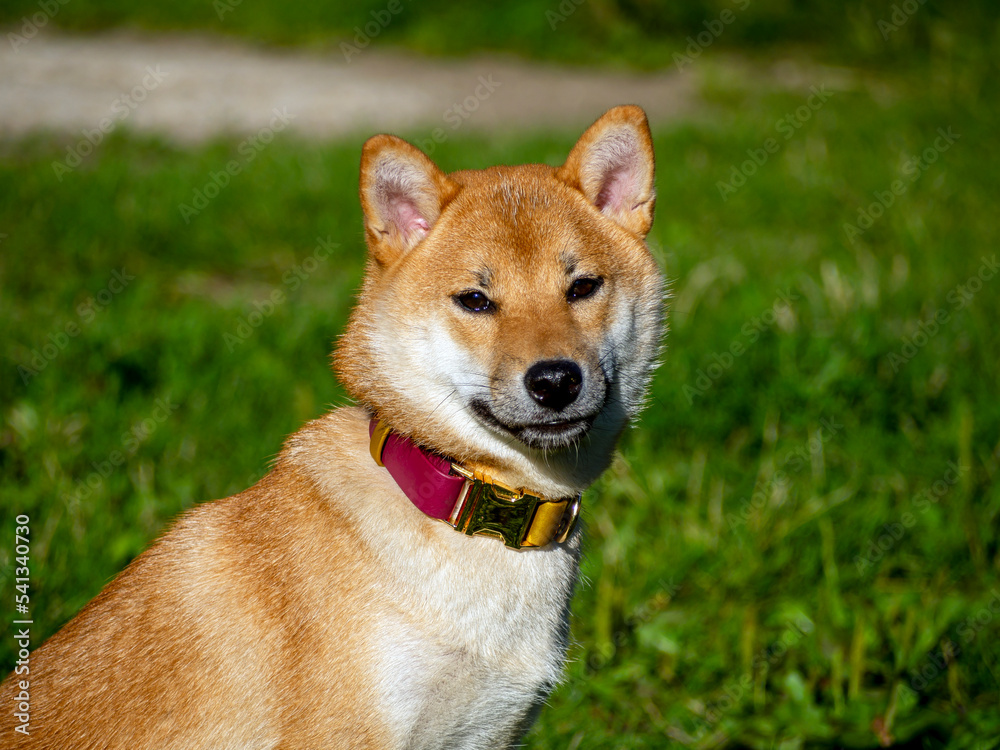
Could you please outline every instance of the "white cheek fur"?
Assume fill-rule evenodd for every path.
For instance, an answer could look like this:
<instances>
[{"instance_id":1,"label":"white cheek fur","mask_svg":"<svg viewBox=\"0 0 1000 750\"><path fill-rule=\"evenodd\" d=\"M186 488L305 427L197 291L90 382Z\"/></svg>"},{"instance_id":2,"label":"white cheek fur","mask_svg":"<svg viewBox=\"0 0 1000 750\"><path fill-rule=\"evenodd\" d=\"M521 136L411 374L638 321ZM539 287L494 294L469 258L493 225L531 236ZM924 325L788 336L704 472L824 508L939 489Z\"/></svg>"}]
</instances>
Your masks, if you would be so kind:
<instances>
[{"instance_id":1,"label":"white cheek fur","mask_svg":"<svg viewBox=\"0 0 1000 750\"><path fill-rule=\"evenodd\" d=\"M400 373L397 385L399 391L408 401L411 413L418 414L437 429L444 429L464 435L471 441L481 443L491 439L491 434L483 428L466 407L473 398L488 393L490 380L488 373L475 356L452 338L444 321L434 317L426 317L418 324L409 319L380 332L380 338L383 342L381 354L387 368L391 371Z\"/></svg>"}]
</instances>

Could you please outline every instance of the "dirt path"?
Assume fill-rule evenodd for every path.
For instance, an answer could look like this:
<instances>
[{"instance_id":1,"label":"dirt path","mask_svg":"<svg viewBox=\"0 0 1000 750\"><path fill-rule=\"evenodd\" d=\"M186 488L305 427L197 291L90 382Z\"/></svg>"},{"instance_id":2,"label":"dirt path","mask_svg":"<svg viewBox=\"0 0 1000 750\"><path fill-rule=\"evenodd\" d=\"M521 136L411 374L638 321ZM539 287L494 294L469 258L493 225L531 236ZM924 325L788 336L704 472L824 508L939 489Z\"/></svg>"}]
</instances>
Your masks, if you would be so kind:
<instances>
[{"instance_id":1,"label":"dirt path","mask_svg":"<svg viewBox=\"0 0 1000 750\"><path fill-rule=\"evenodd\" d=\"M548 126L585 127L610 105L638 102L657 120L688 112L695 106L697 86L694 75L674 72L640 75L586 71L494 58L442 62L368 47L348 61L337 50L323 55L305 52L264 50L228 40L193 36L143 36L114 33L87 37L41 34L15 49L8 39L0 45L0 136L15 136L41 128L78 134L81 130L122 126L167 134L182 141L198 141L223 132L252 133L270 124L276 111L284 113L291 129L308 136L322 138L352 133L388 131L445 135L460 128L532 129Z\"/></svg>"}]
</instances>

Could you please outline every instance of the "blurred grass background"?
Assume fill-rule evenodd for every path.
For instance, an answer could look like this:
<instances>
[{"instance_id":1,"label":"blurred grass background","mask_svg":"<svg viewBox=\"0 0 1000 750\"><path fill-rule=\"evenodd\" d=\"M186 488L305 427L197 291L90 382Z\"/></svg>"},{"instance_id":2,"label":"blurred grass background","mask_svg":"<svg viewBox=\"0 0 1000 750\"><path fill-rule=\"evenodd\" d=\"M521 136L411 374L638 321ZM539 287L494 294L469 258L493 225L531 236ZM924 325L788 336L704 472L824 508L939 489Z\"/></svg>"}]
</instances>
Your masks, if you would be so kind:
<instances>
[{"instance_id":1,"label":"blurred grass background","mask_svg":"<svg viewBox=\"0 0 1000 750\"><path fill-rule=\"evenodd\" d=\"M893 3L754 2L718 47L764 61L773 50L849 65L857 84L835 94L731 195L718 189L804 100L796 94L706 75L702 93L708 108L693 120L654 126L660 199L650 243L673 281L672 328L643 424L625 437L621 459L586 499L587 557L574 609L572 663L527 743L534 748L1000 748L1000 495L996 483L1000 437L997 247L997 21L991 4L923 5L884 43L875 21L891 17ZM0 371L0 521L11 542L0 544L0 571L12 582L14 516L32 517L32 599L36 644L59 628L178 514L192 504L240 491L264 474L286 435L344 398L328 369L329 351L344 323L362 270L364 249L356 187L360 138L329 144L280 137L187 224L176 208L235 154L236 138L184 149L158 139L116 132L71 176L58 180L51 166L76 139L44 134L0 144L0 312L4 366ZM385 42L448 55L488 49L575 62L646 66L664 64L726 4L588 1L551 34L545 12L559 5L523 1L465 13L443 3L424 3L386 30ZM269 43L332 46L380 4L244 2L220 23L210 2L138 5L104 1L63 5L53 22L68 30L92 30L116 25L233 33ZM579 133L454 135L434 155L445 170L530 161L559 164ZM844 228L900 179L907 188L853 243ZM933 148L940 127L960 137L909 183L912 159ZM14 25L37 4L15 0L0 10L0 21ZM309 263L321 237L340 245L335 258ZM276 289L288 297L265 316L252 317ZM0 639L2 671L14 664L12 638Z\"/></svg>"},{"instance_id":2,"label":"blurred grass background","mask_svg":"<svg viewBox=\"0 0 1000 750\"><path fill-rule=\"evenodd\" d=\"M442 0L396 0L404 8L378 36L378 43L399 45L430 55L456 55L486 51L509 52L533 58L592 64L653 67L672 64L673 53L687 46L687 35L695 36L726 9L740 14L740 23L729 23L717 46L748 51L770 51L776 46L794 45L831 58L872 63L926 57L942 51L966 54L965 39L996 39L996 6L989 0L972 0L948 5L924 0L848 0L838 3L815 0L514 0L474 8ZM64 30L92 31L115 27L175 31L208 31L277 44L329 48L348 40L376 14L386 10L393 0L277 2L273 0L179 0L169 3L135 3L128 0L64 0L53 21ZM6 0L0 11L0 23L15 24L39 10L39 0ZM887 35L877 22L890 22L894 7L900 7L906 21Z\"/></svg>"}]
</instances>

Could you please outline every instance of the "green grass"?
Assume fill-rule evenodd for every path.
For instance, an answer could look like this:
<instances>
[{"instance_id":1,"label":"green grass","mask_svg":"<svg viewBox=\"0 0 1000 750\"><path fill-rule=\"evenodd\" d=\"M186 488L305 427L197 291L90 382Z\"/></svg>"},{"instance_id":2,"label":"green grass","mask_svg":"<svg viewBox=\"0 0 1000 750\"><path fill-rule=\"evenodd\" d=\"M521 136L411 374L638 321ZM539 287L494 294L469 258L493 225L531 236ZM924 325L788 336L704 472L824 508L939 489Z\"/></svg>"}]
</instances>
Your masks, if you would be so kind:
<instances>
[{"instance_id":1,"label":"green grass","mask_svg":"<svg viewBox=\"0 0 1000 750\"><path fill-rule=\"evenodd\" d=\"M897 10L903 0L848 0L838 3L816 0L520 0L469 6L441 0L307 0L293 3L273 0L178 0L168 3L138 3L127 0L7 0L0 9L0 24L28 40L35 26L85 32L120 27L160 31L193 30L224 34L267 44L307 46L341 52L341 43L401 46L431 55L457 55L487 51L582 64L613 64L644 67L669 66L701 35L701 48L740 50L806 45L821 57L848 62L863 60L882 64L940 52L987 57L992 53L1000 28L991 0L968 0L958 5L907 0L907 12Z\"/></svg>"},{"instance_id":2,"label":"green grass","mask_svg":"<svg viewBox=\"0 0 1000 750\"><path fill-rule=\"evenodd\" d=\"M993 277L959 310L960 290L997 248L995 152L1000 101L995 68L937 67L835 94L786 142L777 126L804 98L717 85L709 92L710 117L656 130L659 203L651 244L673 281L672 329L642 425L627 434L619 462L584 499L587 536L584 581L574 602L572 662L527 744L535 748L781 747L877 748L879 722L902 748L995 748L1000 734L1000 630L998 521L1000 277ZM316 146L282 135L187 224L177 208L238 152L226 141L184 151L156 141L118 134L60 182L51 168L68 143L47 136L3 145L0 155L0 319L4 320L0 448L0 572L12 581L14 516L31 516L31 592L36 644L60 627L182 510L241 489L262 475L287 434L343 399L327 365L360 278L364 254L356 187L360 139ZM533 137L453 138L434 154L445 169L524 161L560 162L577 133ZM843 227L901 177L910 158L933 146L938 127L960 135L853 245ZM718 185L778 132L779 148L734 194L722 198ZM240 325L277 289L287 296L242 339ZM904 344L939 310L948 318L912 352ZM340 244L337 256L305 270L320 237ZM18 370L54 339L51 361L26 380ZM13 639L0 639L2 670L13 665ZM77 487L93 473L98 488L76 500ZM109 285L122 271L133 278L115 294ZM863 558L879 539L888 550ZM949 483L949 461L963 468Z\"/></svg>"}]
</instances>

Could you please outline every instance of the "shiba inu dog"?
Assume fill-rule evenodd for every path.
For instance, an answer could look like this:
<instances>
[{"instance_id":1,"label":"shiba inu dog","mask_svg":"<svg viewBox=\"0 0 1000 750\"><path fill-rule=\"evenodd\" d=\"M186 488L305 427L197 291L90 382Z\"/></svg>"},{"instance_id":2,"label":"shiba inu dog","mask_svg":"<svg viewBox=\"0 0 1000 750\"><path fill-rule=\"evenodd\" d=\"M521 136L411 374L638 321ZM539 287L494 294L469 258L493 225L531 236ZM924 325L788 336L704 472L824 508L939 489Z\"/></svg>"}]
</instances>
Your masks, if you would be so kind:
<instances>
[{"instance_id":1,"label":"shiba inu dog","mask_svg":"<svg viewBox=\"0 0 1000 750\"><path fill-rule=\"evenodd\" d=\"M199 748L254 750L514 748L559 679L567 647L569 605L578 571L580 532L576 524L582 491L608 466L619 433L640 410L659 346L663 318L661 274L644 241L654 217L653 151L643 110L628 106L610 110L585 132L560 168L526 164L444 174L418 149L391 135L374 136L363 147L360 190L369 259L358 302L336 352L333 366L358 405L334 410L289 438L272 472L245 493L193 508L30 658L30 674L12 674L0 689L4 707L2 746L18 748L156 750ZM11 715L21 690L30 693L30 719L15 730Z\"/></svg>"}]
</instances>

